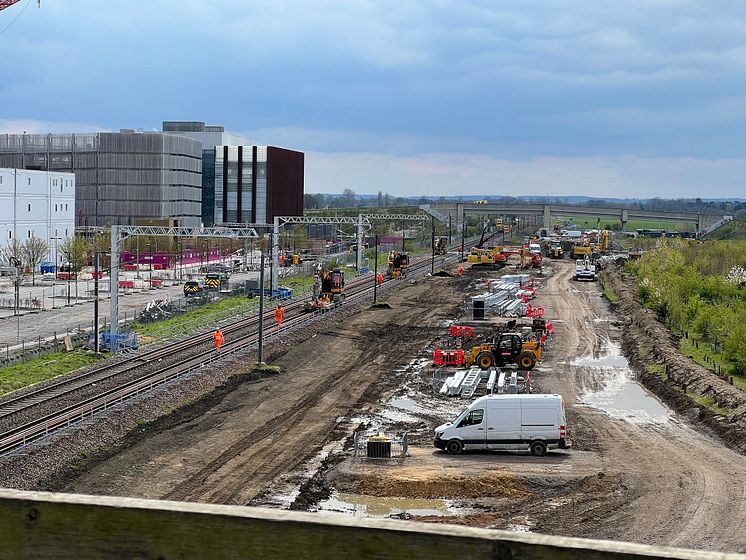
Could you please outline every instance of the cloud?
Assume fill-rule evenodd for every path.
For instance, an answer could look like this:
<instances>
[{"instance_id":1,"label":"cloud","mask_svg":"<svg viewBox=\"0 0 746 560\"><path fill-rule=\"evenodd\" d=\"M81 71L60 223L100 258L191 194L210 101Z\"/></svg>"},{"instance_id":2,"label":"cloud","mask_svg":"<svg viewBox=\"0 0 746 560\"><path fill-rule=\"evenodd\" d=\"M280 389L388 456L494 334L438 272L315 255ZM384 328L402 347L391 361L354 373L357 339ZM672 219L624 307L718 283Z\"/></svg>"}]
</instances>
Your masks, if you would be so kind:
<instances>
[{"instance_id":1,"label":"cloud","mask_svg":"<svg viewBox=\"0 0 746 560\"><path fill-rule=\"evenodd\" d=\"M106 128L94 125L80 123L70 122L40 121L31 119L0 119L0 133L5 134L20 134L24 133L33 134L37 134L75 132L83 133L88 132L106 131Z\"/></svg>"},{"instance_id":2,"label":"cloud","mask_svg":"<svg viewBox=\"0 0 746 560\"><path fill-rule=\"evenodd\" d=\"M742 177L746 176L746 158L713 160L690 158L643 158L636 156L625 156L593 158L559 157L539 157L528 160L507 160L484 154L435 153L409 157L395 157L378 154L343 153L308 153L306 157L306 192L340 193L346 188L367 194L383 191L396 196L424 196L428 197L470 195L511 196L525 195L556 196L583 195L601 197L711 197L728 198L743 197L744 188Z\"/></svg>"}]
</instances>

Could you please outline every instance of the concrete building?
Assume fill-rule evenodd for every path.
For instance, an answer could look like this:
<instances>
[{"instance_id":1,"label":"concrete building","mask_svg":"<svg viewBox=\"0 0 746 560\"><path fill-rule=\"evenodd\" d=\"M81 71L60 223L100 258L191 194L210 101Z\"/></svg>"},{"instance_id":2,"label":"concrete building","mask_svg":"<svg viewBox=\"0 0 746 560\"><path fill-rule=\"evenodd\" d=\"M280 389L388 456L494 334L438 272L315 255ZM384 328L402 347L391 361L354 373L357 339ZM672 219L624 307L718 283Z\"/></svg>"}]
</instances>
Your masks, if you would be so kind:
<instances>
[{"instance_id":1,"label":"concrete building","mask_svg":"<svg viewBox=\"0 0 746 560\"><path fill-rule=\"evenodd\" d=\"M143 222L165 219L183 227L198 227L202 220L202 144L190 138L156 132L140 132L124 128L121 132L106 132L87 134L44 134L40 135L12 134L0 135L0 167L8 167L55 172L73 172L76 177L76 226L102 226L116 223L134 225Z\"/></svg>"},{"instance_id":2,"label":"concrete building","mask_svg":"<svg viewBox=\"0 0 746 560\"><path fill-rule=\"evenodd\" d=\"M303 215L304 173L304 153L272 146L255 146L249 138L227 133L222 126L206 126L204 122L192 121L163 121L163 133L185 136L202 142L202 219L205 225L232 223L272 223L275 216Z\"/></svg>"},{"instance_id":3,"label":"concrete building","mask_svg":"<svg viewBox=\"0 0 746 560\"><path fill-rule=\"evenodd\" d=\"M54 248L61 240L75 233L75 174L69 173L0 168L0 247L7 247L15 239L21 244L33 236L46 241L50 249L46 260L55 261Z\"/></svg>"}]
</instances>

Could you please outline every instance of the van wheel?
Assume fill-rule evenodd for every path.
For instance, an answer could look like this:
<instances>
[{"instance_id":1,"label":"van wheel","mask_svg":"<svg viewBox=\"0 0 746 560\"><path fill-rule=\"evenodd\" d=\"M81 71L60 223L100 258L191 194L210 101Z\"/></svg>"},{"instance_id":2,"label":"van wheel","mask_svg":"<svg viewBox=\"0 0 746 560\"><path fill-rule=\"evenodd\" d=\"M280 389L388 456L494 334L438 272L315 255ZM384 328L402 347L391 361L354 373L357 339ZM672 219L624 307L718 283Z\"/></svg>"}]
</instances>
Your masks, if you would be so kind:
<instances>
[{"instance_id":1,"label":"van wheel","mask_svg":"<svg viewBox=\"0 0 746 560\"><path fill-rule=\"evenodd\" d=\"M446 446L446 450L449 454L454 455L459 455L463 450L463 443L458 440L449 440Z\"/></svg>"},{"instance_id":2,"label":"van wheel","mask_svg":"<svg viewBox=\"0 0 746 560\"><path fill-rule=\"evenodd\" d=\"M541 457L547 454L547 445L542 441L536 441L530 444L530 451L533 456Z\"/></svg>"},{"instance_id":3,"label":"van wheel","mask_svg":"<svg viewBox=\"0 0 746 560\"><path fill-rule=\"evenodd\" d=\"M520 369L527 370L533 369L536 362L535 355L531 352L526 351L522 353L519 357L519 363Z\"/></svg>"},{"instance_id":4,"label":"van wheel","mask_svg":"<svg viewBox=\"0 0 746 560\"><path fill-rule=\"evenodd\" d=\"M481 352L477 357L476 361L478 365L481 369L486 370L493 366L494 362L494 356L489 352Z\"/></svg>"}]
</instances>

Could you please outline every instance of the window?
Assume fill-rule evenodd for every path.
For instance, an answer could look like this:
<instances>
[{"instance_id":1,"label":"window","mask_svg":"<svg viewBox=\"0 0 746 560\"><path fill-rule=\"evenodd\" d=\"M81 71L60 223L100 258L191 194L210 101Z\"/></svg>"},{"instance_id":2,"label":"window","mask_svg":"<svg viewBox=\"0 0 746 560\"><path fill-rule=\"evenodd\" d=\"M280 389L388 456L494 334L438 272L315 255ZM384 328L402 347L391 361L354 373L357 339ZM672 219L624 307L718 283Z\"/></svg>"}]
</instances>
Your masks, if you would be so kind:
<instances>
[{"instance_id":1,"label":"window","mask_svg":"<svg viewBox=\"0 0 746 560\"><path fill-rule=\"evenodd\" d=\"M28 203L27 208L28 206L28 212L31 212L31 203Z\"/></svg>"},{"instance_id":2,"label":"window","mask_svg":"<svg viewBox=\"0 0 746 560\"><path fill-rule=\"evenodd\" d=\"M61 184L60 186L60 190L61 194L63 192L63 188Z\"/></svg>"},{"instance_id":3,"label":"window","mask_svg":"<svg viewBox=\"0 0 746 560\"><path fill-rule=\"evenodd\" d=\"M469 412L469 413L459 425L459 427L474 425L478 425L482 423L484 414L484 409L477 409Z\"/></svg>"},{"instance_id":4,"label":"window","mask_svg":"<svg viewBox=\"0 0 746 560\"><path fill-rule=\"evenodd\" d=\"M8 238L11 239L12 239L12 231L8 231Z\"/></svg>"},{"instance_id":5,"label":"window","mask_svg":"<svg viewBox=\"0 0 746 560\"><path fill-rule=\"evenodd\" d=\"M31 179L29 176L28 181L28 186L31 186Z\"/></svg>"},{"instance_id":6,"label":"window","mask_svg":"<svg viewBox=\"0 0 746 560\"><path fill-rule=\"evenodd\" d=\"M66 202L65 207L65 211L69 210L68 209L68 205Z\"/></svg>"},{"instance_id":7,"label":"window","mask_svg":"<svg viewBox=\"0 0 746 560\"><path fill-rule=\"evenodd\" d=\"M57 212L58 210L58 206L59 205L55 204L54 211Z\"/></svg>"},{"instance_id":8,"label":"window","mask_svg":"<svg viewBox=\"0 0 746 560\"><path fill-rule=\"evenodd\" d=\"M31 230L27 230L27 237L30 239L32 235L32 234Z\"/></svg>"}]
</instances>

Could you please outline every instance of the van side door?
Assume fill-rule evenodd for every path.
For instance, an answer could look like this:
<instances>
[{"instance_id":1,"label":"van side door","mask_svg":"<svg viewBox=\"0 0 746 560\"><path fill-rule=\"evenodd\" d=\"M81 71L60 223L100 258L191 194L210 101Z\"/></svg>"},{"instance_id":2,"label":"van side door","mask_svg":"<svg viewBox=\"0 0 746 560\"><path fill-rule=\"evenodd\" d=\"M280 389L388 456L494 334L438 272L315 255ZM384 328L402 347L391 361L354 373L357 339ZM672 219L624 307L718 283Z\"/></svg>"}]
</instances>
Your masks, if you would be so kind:
<instances>
[{"instance_id":1,"label":"van side door","mask_svg":"<svg viewBox=\"0 0 746 560\"><path fill-rule=\"evenodd\" d=\"M485 420L485 410L482 408L477 408L469 411L461 421L457 427L459 428L459 435L466 449L484 449L485 443L485 429L486 425Z\"/></svg>"},{"instance_id":2,"label":"van side door","mask_svg":"<svg viewBox=\"0 0 746 560\"><path fill-rule=\"evenodd\" d=\"M519 445L521 442L521 416L520 399L506 396L490 400L487 405L487 449L512 449L508 446Z\"/></svg>"}]
</instances>

